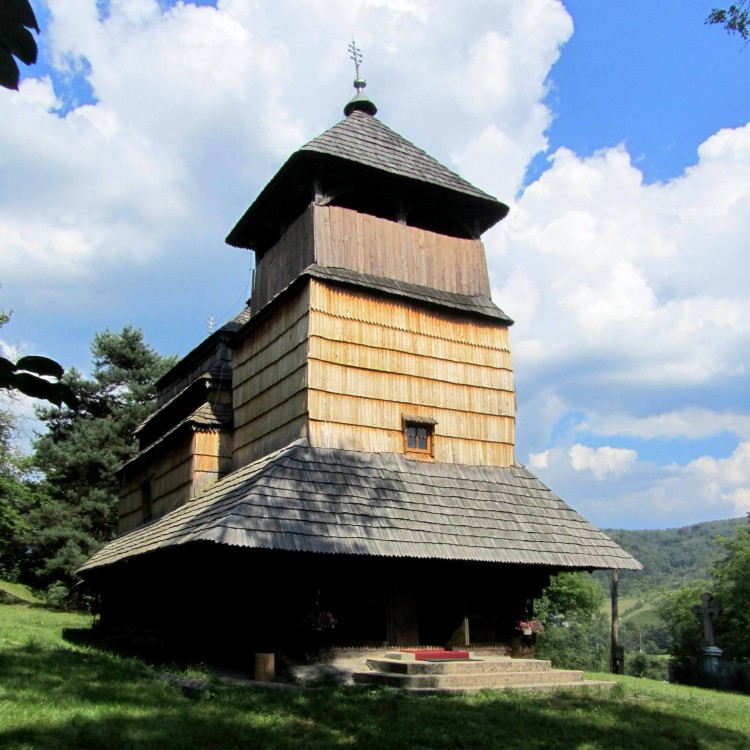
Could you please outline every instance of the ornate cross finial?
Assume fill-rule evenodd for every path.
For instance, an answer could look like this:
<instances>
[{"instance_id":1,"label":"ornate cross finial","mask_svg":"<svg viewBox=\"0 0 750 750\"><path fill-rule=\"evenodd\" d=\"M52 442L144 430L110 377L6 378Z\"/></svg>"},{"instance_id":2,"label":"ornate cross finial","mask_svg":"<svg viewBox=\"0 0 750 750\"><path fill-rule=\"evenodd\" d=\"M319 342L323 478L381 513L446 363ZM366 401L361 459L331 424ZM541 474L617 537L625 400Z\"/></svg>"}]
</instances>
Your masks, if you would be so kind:
<instances>
[{"instance_id":1,"label":"ornate cross finial","mask_svg":"<svg viewBox=\"0 0 750 750\"><path fill-rule=\"evenodd\" d=\"M356 78L359 79L360 77L360 72L359 67L363 59L361 49L357 47L357 46L353 38L352 41L348 46L348 49L350 53L350 58L354 61Z\"/></svg>"},{"instance_id":2,"label":"ornate cross finial","mask_svg":"<svg viewBox=\"0 0 750 750\"><path fill-rule=\"evenodd\" d=\"M354 61L356 77L353 83L356 93L353 99L344 107L344 112L347 117L354 111L359 111L374 116L377 112L377 108L373 102L364 94L366 83L365 79L360 76L360 66L363 59L361 51L352 38L352 42L348 46L350 58Z\"/></svg>"}]
</instances>

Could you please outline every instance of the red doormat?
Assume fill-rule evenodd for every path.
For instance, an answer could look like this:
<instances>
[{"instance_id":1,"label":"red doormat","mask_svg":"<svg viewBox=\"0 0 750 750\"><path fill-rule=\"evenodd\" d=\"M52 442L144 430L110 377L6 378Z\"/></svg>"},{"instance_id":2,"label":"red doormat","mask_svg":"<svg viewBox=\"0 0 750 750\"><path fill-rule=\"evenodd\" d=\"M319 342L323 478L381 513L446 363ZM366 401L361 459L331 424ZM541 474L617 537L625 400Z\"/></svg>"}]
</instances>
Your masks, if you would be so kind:
<instances>
[{"instance_id":1,"label":"red doormat","mask_svg":"<svg viewBox=\"0 0 750 750\"><path fill-rule=\"evenodd\" d=\"M455 650L451 651L438 649L430 650L404 649L401 653L410 653L414 654L416 660L466 660L470 659L470 652L466 651L459 651Z\"/></svg>"}]
</instances>

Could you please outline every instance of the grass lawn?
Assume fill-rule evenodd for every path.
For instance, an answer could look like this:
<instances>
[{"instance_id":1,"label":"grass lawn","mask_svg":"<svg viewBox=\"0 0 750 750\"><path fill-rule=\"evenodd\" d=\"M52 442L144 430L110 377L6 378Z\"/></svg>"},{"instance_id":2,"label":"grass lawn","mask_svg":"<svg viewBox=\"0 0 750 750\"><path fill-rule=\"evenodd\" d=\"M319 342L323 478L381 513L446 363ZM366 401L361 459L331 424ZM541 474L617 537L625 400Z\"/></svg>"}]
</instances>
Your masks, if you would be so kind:
<instances>
[{"instance_id":1,"label":"grass lawn","mask_svg":"<svg viewBox=\"0 0 750 750\"><path fill-rule=\"evenodd\" d=\"M0 609L0 748L98 749L245 748L361 748L425 750L429 748L528 750L636 750L640 748L699 750L750 750L750 697L670 685L634 678L618 678L619 686L612 694L604 692L537 694L488 691L470 698L411 696L390 691L352 688L282 689L213 688L198 699L186 698L178 688L158 679L159 671L135 659L68 644L61 639L61 627L85 627L88 621L79 615L54 612L29 604L1 604Z\"/></svg>"}]
</instances>

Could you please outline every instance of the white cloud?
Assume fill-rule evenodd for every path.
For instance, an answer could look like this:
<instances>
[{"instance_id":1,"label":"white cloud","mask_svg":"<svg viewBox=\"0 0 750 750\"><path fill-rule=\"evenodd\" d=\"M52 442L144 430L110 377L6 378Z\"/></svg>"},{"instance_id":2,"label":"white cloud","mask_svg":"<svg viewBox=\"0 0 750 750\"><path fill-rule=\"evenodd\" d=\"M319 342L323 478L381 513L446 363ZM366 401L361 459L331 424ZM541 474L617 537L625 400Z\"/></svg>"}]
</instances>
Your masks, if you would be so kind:
<instances>
[{"instance_id":1,"label":"white cloud","mask_svg":"<svg viewBox=\"0 0 750 750\"><path fill-rule=\"evenodd\" d=\"M532 468L558 494L593 523L604 527L648 528L676 527L703 521L739 516L748 511L747 502L750 497L750 443L742 443L730 458L719 460L707 455L685 465L674 464L661 465L639 459L634 451L608 448L596 449L579 444L568 448L560 446L544 451L544 461L536 461Z\"/></svg>"},{"instance_id":2,"label":"white cloud","mask_svg":"<svg viewBox=\"0 0 750 750\"><path fill-rule=\"evenodd\" d=\"M325 4L284 0L272 5L222 0L217 8L179 3L163 10L157 0L117 0L102 18L96 0L48 0L52 20L45 30L44 45L60 71L84 74L97 100L60 116L51 111L59 105L49 79L24 81L20 97L0 97L0 166L7 179L0 178L0 272L7 291L33 280L35 300L65 299L71 284L84 284L95 302L114 273L128 296L141 284L141 268L167 274L170 264L192 262L198 274L212 261L205 246L219 243L259 189L291 152L336 120L350 94L353 71L345 49L353 31L365 52L365 70L385 120L393 125L425 122L457 104L464 108L431 131L427 142L447 161L456 143L464 144L467 166L481 149L491 151L490 175L512 158L512 169L506 170L508 190L517 187L528 159L546 143L543 134L551 115L540 102L548 72L573 28L564 7L554 0L484 1L468 7L456 0L439 4L409 0L339 0ZM477 173L487 166L487 157L475 164ZM77 294L78 308L88 301Z\"/></svg>"},{"instance_id":3,"label":"white cloud","mask_svg":"<svg viewBox=\"0 0 750 750\"><path fill-rule=\"evenodd\" d=\"M544 451L540 453L530 454L528 462L528 467L531 469L544 469L548 467L549 463L549 451Z\"/></svg>"},{"instance_id":4,"label":"white cloud","mask_svg":"<svg viewBox=\"0 0 750 750\"><path fill-rule=\"evenodd\" d=\"M715 411L693 407L641 417L624 414L613 415L602 413L589 416L577 428L604 436L623 435L647 439L662 438L678 438L699 439L725 433L729 433L745 439L750 439L750 415Z\"/></svg>"},{"instance_id":5,"label":"white cloud","mask_svg":"<svg viewBox=\"0 0 750 750\"><path fill-rule=\"evenodd\" d=\"M698 439L726 432L744 440L750 430L746 399L750 358L750 292L744 280L750 275L750 258L744 251L750 231L750 213L739 208L750 203L750 126L720 132L700 146L697 163L680 177L664 183L646 184L623 145L582 158L563 148L553 155L550 169L526 189L507 219L486 238L495 300L516 322L512 334L518 396L518 457L542 453L585 431L604 436ZM554 411L540 409L540 403L556 403ZM670 507L676 502L666 496L659 501Z\"/></svg>"},{"instance_id":6,"label":"white cloud","mask_svg":"<svg viewBox=\"0 0 750 750\"><path fill-rule=\"evenodd\" d=\"M721 496L730 501L735 507L735 515L738 516L746 515L750 514L750 488L743 487Z\"/></svg>"},{"instance_id":7,"label":"white cloud","mask_svg":"<svg viewBox=\"0 0 750 750\"><path fill-rule=\"evenodd\" d=\"M601 480L610 475L619 476L625 473L634 464L638 457L637 452L629 449L622 449L605 446L594 449L580 444L574 444L569 451L571 466L577 471L590 470L596 479Z\"/></svg>"}]
</instances>

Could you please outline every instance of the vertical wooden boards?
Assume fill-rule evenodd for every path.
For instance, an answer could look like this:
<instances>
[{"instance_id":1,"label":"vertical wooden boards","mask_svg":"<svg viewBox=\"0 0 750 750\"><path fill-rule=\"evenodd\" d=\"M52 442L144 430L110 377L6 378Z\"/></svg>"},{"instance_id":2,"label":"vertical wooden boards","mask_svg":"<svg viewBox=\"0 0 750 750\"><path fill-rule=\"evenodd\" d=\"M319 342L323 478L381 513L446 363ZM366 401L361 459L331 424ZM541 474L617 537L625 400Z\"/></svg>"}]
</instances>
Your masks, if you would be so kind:
<instances>
[{"instance_id":1,"label":"vertical wooden boards","mask_svg":"<svg viewBox=\"0 0 750 750\"><path fill-rule=\"evenodd\" d=\"M251 309L253 314L259 310L274 296L287 286L309 265L314 261L313 228L312 207L303 212L284 233L276 244L258 260L251 302Z\"/></svg>"},{"instance_id":2,"label":"vertical wooden boards","mask_svg":"<svg viewBox=\"0 0 750 750\"><path fill-rule=\"evenodd\" d=\"M315 250L315 262L323 266L342 268L362 273L385 277L458 294L492 296L482 241L456 238L401 224L336 206L313 206Z\"/></svg>"},{"instance_id":3,"label":"vertical wooden boards","mask_svg":"<svg viewBox=\"0 0 750 750\"><path fill-rule=\"evenodd\" d=\"M310 441L314 446L378 452L399 452L403 451L402 414L431 417L436 420L434 460L459 463L508 466L513 463L515 399L507 326L495 321L428 309L417 304L374 296L365 292L312 280L310 286L310 311L307 373Z\"/></svg>"},{"instance_id":4,"label":"vertical wooden boards","mask_svg":"<svg viewBox=\"0 0 750 750\"><path fill-rule=\"evenodd\" d=\"M307 422L307 356L309 285L304 285L296 294L288 299L266 320L237 345L234 354L233 387L233 401L235 428L233 458L233 468L236 469L306 434Z\"/></svg>"}]
</instances>

